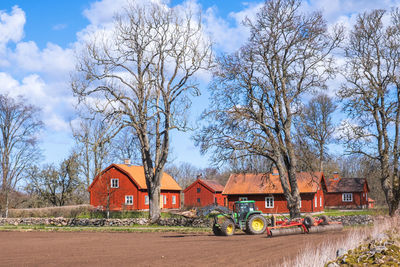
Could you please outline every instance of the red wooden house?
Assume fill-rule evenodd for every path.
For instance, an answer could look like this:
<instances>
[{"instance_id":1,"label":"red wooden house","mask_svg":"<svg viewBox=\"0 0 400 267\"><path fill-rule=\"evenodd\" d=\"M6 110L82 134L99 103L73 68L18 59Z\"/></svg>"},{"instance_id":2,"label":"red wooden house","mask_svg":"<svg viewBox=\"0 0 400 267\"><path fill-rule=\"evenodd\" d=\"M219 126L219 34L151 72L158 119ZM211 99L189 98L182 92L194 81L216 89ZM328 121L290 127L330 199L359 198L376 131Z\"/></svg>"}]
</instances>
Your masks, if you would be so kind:
<instances>
[{"instance_id":1,"label":"red wooden house","mask_svg":"<svg viewBox=\"0 0 400 267\"><path fill-rule=\"evenodd\" d=\"M101 172L93 181L88 190L90 193L90 204L95 207L112 210L142 210L149 209L149 200L144 172L144 168L141 166L133 166L129 164L112 164ZM182 189L172 177L166 173L163 173L161 180L161 188L160 207L166 209L176 209L180 208L180 193Z\"/></svg>"},{"instance_id":2,"label":"red wooden house","mask_svg":"<svg viewBox=\"0 0 400 267\"><path fill-rule=\"evenodd\" d=\"M326 207L331 208L368 208L368 195L369 189L367 181L365 178L341 178L338 173L334 173L333 178L327 180L327 190L325 195Z\"/></svg>"},{"instance_id":3,"label":"red wooden house","mask_svg":"<svg viewBox=\"0 0 400 267\"><path fill-rule=\"evenodd\" d=\"M194 182L190 185L183 191L184 195L184 205L188 207L193 206L205 206L215 204L222 206L226 206L226 196L222 195L222 192L224 188L218 181L201 179L199 178Z\"/></svg>"},{"instance_id":4,"label":"red wooden house","mask_svg":"<svg viewBox=\"0 0 400 267\"><path fill-rule=\"evenodd\" d=\"M287 202L283 194L283 190L281 184L278 173L275 170L271 173L249 174L231 174L222 194L227 195L229 208L232 209L235 201L242 200L255 200L257 209L265 213L288 213ZM300 191L301 201L300 212L314 212L323 211L325 203L323 191L326 190L325 179L322 172L309 173L303 172L297 173L298 186Z\"/></svg>"}]
</instances>

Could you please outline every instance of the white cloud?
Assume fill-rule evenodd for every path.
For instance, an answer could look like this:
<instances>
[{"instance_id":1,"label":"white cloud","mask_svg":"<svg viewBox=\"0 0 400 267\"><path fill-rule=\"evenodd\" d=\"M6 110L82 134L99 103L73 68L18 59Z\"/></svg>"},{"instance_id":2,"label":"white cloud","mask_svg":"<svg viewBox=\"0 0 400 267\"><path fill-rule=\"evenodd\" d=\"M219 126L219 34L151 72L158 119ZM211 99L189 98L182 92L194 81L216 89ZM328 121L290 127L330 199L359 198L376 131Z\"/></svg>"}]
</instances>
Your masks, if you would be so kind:
<instances>
[{"instance_id":1,"label":"white cloud","mask_svg":"<svg viewBox=\"0 0 400 267\"><path fill-rule=\"evenodd\" d=\"M62 30L67 28L69 26L66 24L57 24L53 26L52 29L56 31Z\"/></svg>"},{"instance_id":2,"label":"white cloud","mask_svg":"<svg viewBox=\"0 0 400 267\"><path fill-rule=\"evenodd\" d=\"M11 41L15 43L19 41L23 38L24 34L23 28L26 21L25 14L17 5L12 8L11 14L8 14L7 12L0 10L0 46L4 46Z\"/></svg>"}]
</instances>

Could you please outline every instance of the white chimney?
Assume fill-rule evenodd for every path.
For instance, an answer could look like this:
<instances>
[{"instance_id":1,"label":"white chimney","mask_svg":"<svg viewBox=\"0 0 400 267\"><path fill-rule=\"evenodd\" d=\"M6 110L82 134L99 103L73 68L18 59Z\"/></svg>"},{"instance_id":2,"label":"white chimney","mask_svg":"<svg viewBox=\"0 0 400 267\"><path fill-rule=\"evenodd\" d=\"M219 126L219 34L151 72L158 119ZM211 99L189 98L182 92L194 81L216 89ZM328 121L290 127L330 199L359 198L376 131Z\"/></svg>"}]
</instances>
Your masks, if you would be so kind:
<instances>
[{"instance_id":1,"label":"white chimney","mask_svg":"<svg viewBox=\"0 0 400 267\"><path fill-rule=\"evenodd\" d=\"M124 159L124 164L126 165L130 165L131 163L130 159Z\"/></svg>"}]
</instances>

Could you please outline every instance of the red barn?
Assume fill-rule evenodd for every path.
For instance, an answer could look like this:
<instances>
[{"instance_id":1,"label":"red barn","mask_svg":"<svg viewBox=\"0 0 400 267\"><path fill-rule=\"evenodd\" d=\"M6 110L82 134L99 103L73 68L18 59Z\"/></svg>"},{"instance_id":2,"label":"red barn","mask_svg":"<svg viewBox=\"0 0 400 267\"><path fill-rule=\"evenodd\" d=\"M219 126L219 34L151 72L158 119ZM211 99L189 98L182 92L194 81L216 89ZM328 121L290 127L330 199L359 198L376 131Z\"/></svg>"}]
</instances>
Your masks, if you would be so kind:
<instances>
[{"instance_id":1,"label":"red barn","mask_svg":"<svg viewBox=\"0 0 400 267\"><path fill-rule=\"evenodd\" d=\"M287 206L287 202L283 194L283 191L277 170L271 173L253 174L231 174L222 194L227 195L230 210L231 208L232 210L234 201L243 200L255 200L257 209L265 213L289 213ZM300 191L301 201L300 212L312 212L323 211L325 203L323 191L326 190L326 186L324 176L322 172L308 173L302 172L297 174L298 186Z\"/></svg>"},{"instance_id":2,"label":"red barn","mask_svg":"<svg viewBox=\"0 0 400 267\"><path fill-rule=\"evenodd\" d=\"M368 195L369 189L366 178L341 178L336 172L333 177L327 181L327 190L325 195L326 203L326 207L331 208L368 208Z\"/></svg>"},{"instance_id":3,"label":"red barn","mask_svg":"<svg viewBox=\"0 0 400 267\"><path fill-rule=\"evenodd\" d=\"M95 207L99 207L103 209L118 210L142 210L149 209L149 200L144 172L144 168L141 166L133 166L129 164L112 164L101 172L93 181L88 190L90 193L90 204ZM176 209L180 208L180 193L182 189L172 177L166 173L163 173L161 180L161 188L160 207L166 209Z\"/></svg>"},{"instance_id":4,"label":"red barn","mask_svg":"<svg viewBox=\"0 0 400 267\"><path fill-rule=\"evenodd\" d=\"M224 188L218 181L201 179L199 178L194 182L190 185L183 191L184 195L184 205L188 207L189 206L206 206L212 204L216 204L222 206L226 206L226 196L222 195L222 192Z\"/></svg>"}]
</instances>

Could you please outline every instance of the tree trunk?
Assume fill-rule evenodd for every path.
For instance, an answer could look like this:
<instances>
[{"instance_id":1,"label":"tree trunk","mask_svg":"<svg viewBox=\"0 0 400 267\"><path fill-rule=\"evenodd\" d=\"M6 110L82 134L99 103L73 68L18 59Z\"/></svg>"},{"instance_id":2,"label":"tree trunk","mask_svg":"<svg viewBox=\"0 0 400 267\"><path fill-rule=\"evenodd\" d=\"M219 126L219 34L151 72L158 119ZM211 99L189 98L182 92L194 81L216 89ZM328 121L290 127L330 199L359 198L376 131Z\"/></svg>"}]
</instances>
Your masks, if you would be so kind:
<instances>
[{"instance_id":1,"label":"tree trunk","mask_svg":"<svg viewBox=\"0 0 400 267\"><path fill-rule=\"evenodd\" d=\"M7 191L6 193L6 199L5 214L5 218L8 218L9 206L9 195Z\"/></svg>"},{"instance_id":2,"label":"tree trunk","mask_svg":"<svg viewBox=\"0 0 400 267\"><path fill-rule=\"evenodd\" d=\"M157 223L159 220L161 216L160 201L160 195L161 189L160 191L161 186L160 185L156 186L157 185L152 184L150 190L148 190L150 206L148 207L150 208L149 211L150 222L153 223Z\"/></svg>"}]
</instances>

